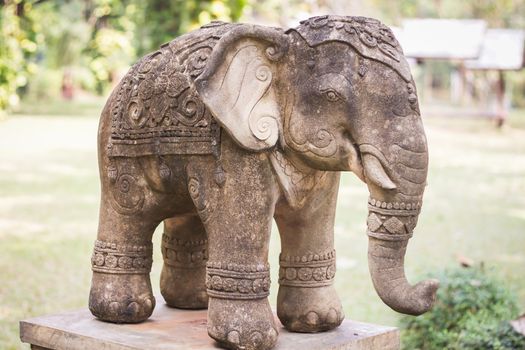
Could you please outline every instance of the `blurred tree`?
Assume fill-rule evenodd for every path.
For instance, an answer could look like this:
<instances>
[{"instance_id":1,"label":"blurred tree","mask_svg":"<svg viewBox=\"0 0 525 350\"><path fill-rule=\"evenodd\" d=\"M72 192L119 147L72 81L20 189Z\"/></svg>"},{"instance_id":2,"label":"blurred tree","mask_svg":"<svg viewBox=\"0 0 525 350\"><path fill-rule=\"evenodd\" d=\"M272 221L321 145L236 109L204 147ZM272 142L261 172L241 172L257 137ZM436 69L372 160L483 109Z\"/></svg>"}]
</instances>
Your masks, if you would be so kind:
<instances>
[{"instance_id":1,"label":"blurred tree","mask_svg":"<svg viewBox=\"0 0 525 350\"><path fill-rule=\"evenodd\" d=\"M90 39L91 28L87 22L82 19L83 3L79 1L65 1L61 0L45 1L41 0L35 4L35 11L38 15L38 23L42 27L41 32L45 40L39 48L40 56L39 66L42 70L31 82L29 89L30 96L37 99L56 98L62 89L62 96L70 99L74 97L74 85L76 73L83 66L87 64L83 53Z\"/></svg>"},{"instance_id":2,"label":"blurred tree","mask_svg":"<svg viewBox=\"0 0 525 350\"><path fill-rule=\"evenodd\" d=\"M82 87L102 93L116 81L120 71L124 69L139 56L158 48L160 44L166 42L187 31L213 20L237 21L242 14L247 0L102 0L0 0L1 7L0 18L1 29L0 54L0 110L6 109L9 104L16 104L22 87L27 85L29 72L38 72L31 80L30 92L33 97L53 97L51 90L60 90L56 83L57 77L61 82L62 91L65 97L72 97L72 84L80 78Z\"/></svg>"},{"instance_id":3,"label":"blurred tree","mask_svg":"<svg viewBox=\"0 0 525 350\"><path fill-rule=\"evenodd\" d=\"M84 0L84 9L83 13L85 22L90 26L91 37L84 52L87 56L88 66L95 76L97 84L96 87L97 92L103 93L105 89L115 82L118 77L118 71L128 66L136 56L136 51L134 47L135 32L136 26L134 22L137 8L135 1L129 0L120 1L118 0Z\"/></svg>"},{"instance_id":4,"label":"blurred tree","mask_svg":"<svg viewBox=\"0 0 525 350\"><path fill-rule=\"evenodd\" d=\"M38 33L38 28L31 15L31 4L20 0L18 1L3 1L0 11L0 48L0 111L8 109L11 106L18 104L19 99L17 91L27 85L29 75L35 72L36 68L31 59L35 56L37 49L37 45L41 38Z\"/></svg>"},{"instance_id":5,"label":"blurred tree","mask_svg":"<svg viewBox=\"0 0 525 350\"><path fill-rule=\"evenodd\" d=\"M264 1L248 0L9 0L0 0L0 35L0 110L16 103L20 94L38 87L36 96L50 97L51 86L56 88L56 80L63 80L63 86L72 82L86 89L102 93L116 81L120 72L138 57L157 48L163 43L212 20L238 21L244 13L250 13L250 20L267 24L293 25L300 19L315 14L329 13L373 16L380 18L387 24L399 25L403 17L417 17L484 18L491 27L525 28L525 0L467 0L459 2L455 0L399 0L394 2L389 0L273 0ZM32 74L31 85L28 78Z\"/></svg>"},{"instance_id":6,"label":"blurred tree","mask_svg":"<svg viewBox=\"0 0 525 350\"><path fill-rule=\"evenodd\" d=\"M137 7L140 11L137 19L140 22L138 40L139 38L139 53L143 54L158 47L162 44L171 40L177 36L200 26L213 20L234 21L238 21L248 0L147 0L149 1L138 2Z\"/></svg>"}]
</instances>

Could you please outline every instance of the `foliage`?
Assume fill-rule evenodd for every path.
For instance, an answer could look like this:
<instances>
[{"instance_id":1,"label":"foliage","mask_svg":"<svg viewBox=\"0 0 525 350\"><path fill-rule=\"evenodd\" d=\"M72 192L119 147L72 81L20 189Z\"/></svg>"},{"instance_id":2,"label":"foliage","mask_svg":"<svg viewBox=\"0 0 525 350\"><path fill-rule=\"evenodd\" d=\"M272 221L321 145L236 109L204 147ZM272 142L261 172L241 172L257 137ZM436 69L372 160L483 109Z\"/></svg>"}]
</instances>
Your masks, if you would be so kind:
<instances>
[{"instance_id":1,"label":"foliage","mask_svg":"<svg viewBox=\"0 0 525 350\"><path fill-rule=\"evenodd\" d=\"M240 18L243 9L246 4L247 0L205 0L201 1L169 0L151 0L143 2L143 5L139 5L141 16L138 20L142 23L142 33L139 35L142 40L140 44L142 54L162 44L171 40L175 37L200 26L213 20L236 21Z\"/></svg>"},{"instance_id":2,"label":"foliage","mask_svg":"<svg viewBox=\"0 0 525 350\"><path fill-rule=\"evenodd\" d=\"M75 85L89 88L103 94L118 78L121 73L139 56L156 49L161 44L187 31L212 20L237 21L241 15L247 0L208 0L204 1L160 0L143 1L139 0L56 0L52 1L38 0L9 0L2 6L0 14L2 42L0 40L0 110L6 109L8 105L16 103L20 94L26 91L19 89L29 83L32 96L48 97L58 95L57 84L53 84L55 90L51 91L41 90L40 82L59 72L58 90L68 76L72 76ZM42 73L34 82L28 79L30 74L38 71ZM86 77L86 66L92 77Z\"/></svg>"},{"instance_id":3,"label":"foliage","mask_svg":"<svg viewBox=\"0 0 525 350\"><path fill-rule=\"evenodd\" d=\"M460 2L453 0L364 0L348 2L341 0L315 0L311 1L287 0L256 1L252 0L23 0L2 0L0 10L0 111L18 102L18 98L30 90L35 96L58 95L61 91L36 91L38 87L31 87L33 78L40 74L48 77L57 72L61 74L64 81L72 77L75 86L102 93L112 86L127 67L139 57L181 34L212 20L238 21L243 15L249 14L248 20L270 24L291 25L308 14L339 13L355 14L380 17L387 24L399 25L402 18L417 17L484 18L491 27L525 28L525 0L468 0ZM523 106L522 92L524 88L523 76L513 72L511 80L516 87L513 98L514 105ZM64 82L59 82L59 90Z\"/></svg>"},{"instance_id":4,"label":"foliage","mask_svg":"<svg viewBox=\"0 0 525 350\"><path fill-rule=\"evenodd\" d=\"M0 111L4 110L18 103L18 99L17 90L23 87L27 84L29 76L36 71L36 67L29 59L35 55L37 49L38 37L35 30L36 26L31 16L24 16L23 13L26 13L31 9L31 5L26 5L15 2L7 2L0 9L0 47Z\"/></svg>"},{"instance_id":5,"label":"foliage","mask_svg":"<svg viewBox=\"0 0 525 350\"><path fill-rule=\"evenodd\" d=\"M465 328L455 348L460 349L506 350L525 349L525 337L519 333L515 331L511 324L505 321L501 322L494 322L491 315L484 315L478 319L474 318L470 318L465 324Z\"/></svg>"},{"instance_id":6,"label":"foliage","mask_svg":"<svg viewBox=\"0 0 525 350\"><path fill-rule=\"evenodd\" d=\"M30 83L27 87L27 90L24 96L25 100L30 100L41 105L42 101L59 100L60 96L62 76L62 71L55 69L40 69L39 72L32 77Z\"/></svg>"},{"instance_id":7,"label":"foliage","mask_svg":"<svg viewBox=\"0 0 525 350\"><path fill-rule=\"evenodd\" d=\"M404 331L403 337L404 347L408 349L423 349L427 350L438 349L492 349L497 350L525 348L525 338L513 330L508 321L517 316L517 308L515 298L503 284L482 268L462 268L453 270L447 270L442 273L440 278L441 286L438 292L436 304L432 311L419 317L404 317L401 321Z\"/></svg>"},{"instance_id":8,"label":"foliage","mask_svg":"<svg viewBox=\"0 0 525 350\"><path fill-rule=\"evenodd\" d=\"M467 0L459 2L455 0L401 0L397 1L369 0L380 12L382 17L386 19L389 23L400 25L399 21L405 18L415 17L424 18L481 18L487 21L490 27L502 27L521 28L525 27L525 0Z\"/></svg>"}]
</instances>

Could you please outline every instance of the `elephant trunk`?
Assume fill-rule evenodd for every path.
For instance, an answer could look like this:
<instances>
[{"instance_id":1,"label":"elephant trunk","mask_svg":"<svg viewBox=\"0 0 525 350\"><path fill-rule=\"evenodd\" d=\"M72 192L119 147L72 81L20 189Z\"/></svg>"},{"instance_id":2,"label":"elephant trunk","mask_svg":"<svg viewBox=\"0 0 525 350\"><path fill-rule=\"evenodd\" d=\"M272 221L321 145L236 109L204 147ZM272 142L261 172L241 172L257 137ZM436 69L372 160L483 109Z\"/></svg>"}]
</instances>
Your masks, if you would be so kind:
<instances>
[{"instance_id":1,"label":"elephant trunk","mask_svg":"<svg viewBox=\"0 0 525 350\"><path fill-rule=\"evenodd\" d=\"M369 267L374 287L379 296L389 307L398 312L411 315L420 315L428 311L432 308L435 301L436 292L439 286L439 282L433 279L421 281L415 285L410 285L406 278L404 270L404 257L407 245L407 240L393 241L379 239L371 236L369 239L369 249L368 253Z\"/></svg>"},{"instance_id":2,"label":"elephant trunk","mask_svg":"<svg viewBox=\"0 0 525 350\"><path fill-rule=\"evenodd\" d=\"M375 289L379 296L389 307L401 313L413 315L420 315L431 309L435 301L436 294L439 284L438 280L428 280L420 282L415 285L410 285L406 278L404 268L404 258L408 242L416 225L421 205L422 196L426 182L427 164L426 146L423 152L418 152L402 150L395 155L390 154L388 159L374 147L361 149L365 176L371 195L368 205L369 213L367 222L369 241L368 256L370 273Z\"/></svg>"}]
</instances>

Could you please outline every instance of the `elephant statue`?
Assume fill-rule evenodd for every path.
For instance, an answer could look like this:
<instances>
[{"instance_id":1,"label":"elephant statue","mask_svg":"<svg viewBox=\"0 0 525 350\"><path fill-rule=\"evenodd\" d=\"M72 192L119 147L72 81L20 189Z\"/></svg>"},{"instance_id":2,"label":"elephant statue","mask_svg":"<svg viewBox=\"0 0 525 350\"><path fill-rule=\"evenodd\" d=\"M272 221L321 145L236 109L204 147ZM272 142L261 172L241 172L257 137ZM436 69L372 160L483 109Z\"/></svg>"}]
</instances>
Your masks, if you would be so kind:
<instances>
[{"instance_id":1,"label":"elephant statue","mask_svg":"<svg viewBox=\"0 0 525 350\"><path fill-rule=\"evenodd\" d=\"M376 292L387 305L401 313L419 315L431 309L439 283L432 279L410 286L404 274L404 253L417 221L426 182L428 163L427 145L412 77L401 47L388 27L374 19L361 17L315 16L288 30L254 25L213 22L161 46L159 50L137 61L113 91L102 112L98 134L100 179L102 192L98 234L92 258L93 276L88 306L95 317L109 322L130 323L145 321L156 306L149 277L152 261L152 233L163 221L161 293L169 307L193 309L208 308L207 333L222 346L231 349L270 349L276 344L278 332L267 297L270 285L268 254L272 219L277 223L281 240L277 315L284 327L293 332L320 332L338 327L344 318L342 307L333 285L335 272L334 223L340 171L352 171L367 185L370 195L368 202L369 269Z\"/></svg>"}]
</instances>

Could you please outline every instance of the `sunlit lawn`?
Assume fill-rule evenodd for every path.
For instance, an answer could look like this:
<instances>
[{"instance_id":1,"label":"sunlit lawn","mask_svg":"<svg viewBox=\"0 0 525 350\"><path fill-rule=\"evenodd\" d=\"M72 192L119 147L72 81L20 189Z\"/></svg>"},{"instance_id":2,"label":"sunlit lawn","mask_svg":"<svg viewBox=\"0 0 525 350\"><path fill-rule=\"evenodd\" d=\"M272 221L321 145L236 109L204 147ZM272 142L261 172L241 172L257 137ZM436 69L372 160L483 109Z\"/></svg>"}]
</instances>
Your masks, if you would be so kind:
<instances>
[{"instance_id":1,"label":"sunlit lawn","mask_svg":"<svg viewBox=\"0 0 525 350\"><path fill-rule=\"evenodd\" d=\"M90 257L97 226L99 190L96 157L97 116L91 114L93 109L69 105L64 108L72 116L18 115L0 122L0 349L13 349L22 347L18 339L18 321L28 317L86 306L90 280ZM464 256L496 269L519 295L521 310L525 310L525 130L509 128L498 131L485 121L441 119L425 120L430 147L431 166L424 208L406 259L408 278L413 281L422 275L457 263L458 256ZM368 275L365 227L367 190L352 174L344 174L340 194L336 228L338 270L336 286L342 299L347 318L385 324L395 325L398 317L376 297ZM273 282L271 300L275 304L279 244L274 233L271 259ZM155 235L156 252L152 278L157 294L161 261L159 249L160 235Z\"/></svg>"}]
</instances>

